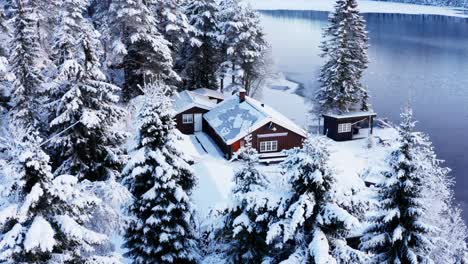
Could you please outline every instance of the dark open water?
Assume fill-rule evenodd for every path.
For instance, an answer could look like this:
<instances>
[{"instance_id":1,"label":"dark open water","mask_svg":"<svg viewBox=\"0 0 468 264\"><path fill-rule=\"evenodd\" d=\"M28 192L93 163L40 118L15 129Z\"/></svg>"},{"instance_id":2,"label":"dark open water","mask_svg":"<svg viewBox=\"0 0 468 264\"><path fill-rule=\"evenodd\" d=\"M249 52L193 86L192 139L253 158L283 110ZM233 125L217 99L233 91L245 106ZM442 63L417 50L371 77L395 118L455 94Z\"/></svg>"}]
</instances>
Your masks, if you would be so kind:
<instances>
[{"instance_id":1,"label":"dark open water","mask_svg":"<svg viewBox=\"0 0 468 264\"><path fill-rule=\"evenodd\" d=\"M446 165L453 169L453 175L457 182L455 189L457 201L463 205L466 222L468 218L468 19L428 15L364 14L367 22L371 46L369 52L371 62L364 81L371 91L373 105L380 117L388 117L392 122L398 123L401 107L410 99L418 122L418 129L429 134L436 148L439 157L446 160ZM313 11L262 11L262 22L273 49L274 56L280 71L284 72L288 77L305 84L305 96L312 94L318 87L317 78L319 69L323 62L318 55L322 31L327 22L328 13Z\"/></svg>"}]
</instances>

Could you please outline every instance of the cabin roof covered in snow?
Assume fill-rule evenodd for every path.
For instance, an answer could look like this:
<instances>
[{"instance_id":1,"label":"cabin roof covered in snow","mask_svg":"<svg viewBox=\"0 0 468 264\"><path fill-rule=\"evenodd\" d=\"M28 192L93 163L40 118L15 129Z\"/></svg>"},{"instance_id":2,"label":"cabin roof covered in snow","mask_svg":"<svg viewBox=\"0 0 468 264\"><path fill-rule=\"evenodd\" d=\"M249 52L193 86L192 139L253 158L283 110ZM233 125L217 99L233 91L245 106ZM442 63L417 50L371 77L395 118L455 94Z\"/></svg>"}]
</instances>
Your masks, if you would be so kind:
<instances>
[{"instance_id":1,"label":"cabin roof covered in snow","mask_svg":"<svg viewBox=\"0 0 468 264\"><path fill-rule=\"evenodd\" d=\"M374 117L378 115L375 112L371 111L358 111L356 112L351 112L339 114L334 113L324 114L322 115L325 117L329 117L337 119L356 118L363 117L367 117L371 116Z\"/></svg>"},{"instance_id":2,"label":"cabin roof covered in snow","mask_svg":"<svg viewBox=\"0 0 468 264\"><path fill-rule=\"evenodd\" d=\"M206 96L222 100L224 100L225 97L224 94L218 91L210 89L204 88L200 88L198 89L192 91L192 92Z\"/></svg>"},{"instance_id":3,"label":"cabin roof covered in snow","mask_svg":"<svg viewBox=\"0 0 468 264\"><path fill-rule=\"evenodd\" d=\"M208 97L191 91L182 91L174 96L174 109L176 113L177 114L181 113L190 109L196 107L207 110L211 110L212 108L216 106L216 102L211 101Z\"/></svg>"},{"instance_id":4,"label":"cabin roof covered in snow","mask_svg":"<svg viewBox=\"0 0 468 264\"><path fill-rule=\"evenodd\" d=\"M289 130L301 136L306 137L306 132L296 124L282 114L270 107L250 97L246 97L244 102L240 102L238 95L234 95L218 105L209 112L204 115L205 119L220 137L229 145L243 138L254 131L270 122L272 122Z\"/></svg>"}]
</instances>

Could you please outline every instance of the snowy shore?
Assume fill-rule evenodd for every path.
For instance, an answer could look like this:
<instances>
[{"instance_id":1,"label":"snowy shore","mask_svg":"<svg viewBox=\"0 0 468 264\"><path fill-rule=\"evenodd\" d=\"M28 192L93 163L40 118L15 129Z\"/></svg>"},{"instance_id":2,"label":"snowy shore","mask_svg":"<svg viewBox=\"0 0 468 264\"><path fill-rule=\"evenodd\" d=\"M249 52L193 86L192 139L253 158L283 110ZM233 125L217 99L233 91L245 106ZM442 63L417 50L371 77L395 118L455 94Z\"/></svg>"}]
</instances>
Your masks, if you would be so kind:
<instances>
[{"instance_id":1,"label":"snowy shore","mask_svg":"<svg viewBox=\"0 0 468 264\"><path fill-rule=\"evenodd\" d=\"M468 18L468 10L463 10L459 8L428 6L400 3L385 2L362 0L358 0L358 3L361 13L385 13L427 15L438 15ZM334 1L330 0L244 0L252 5L252 7L258 10L303 10L326 11L333 11Z\"/></svg>"}]
</instances>

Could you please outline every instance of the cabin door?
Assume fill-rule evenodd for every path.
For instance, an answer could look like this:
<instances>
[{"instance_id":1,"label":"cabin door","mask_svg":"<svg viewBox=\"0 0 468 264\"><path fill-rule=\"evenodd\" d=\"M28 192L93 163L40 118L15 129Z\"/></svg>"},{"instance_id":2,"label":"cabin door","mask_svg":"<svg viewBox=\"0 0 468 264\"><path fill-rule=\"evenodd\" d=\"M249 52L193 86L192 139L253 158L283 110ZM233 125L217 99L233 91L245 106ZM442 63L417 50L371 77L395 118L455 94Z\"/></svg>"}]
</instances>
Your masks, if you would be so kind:
<instances>
[{"instance_id":1,"label":"cabin door","mask_svg":"<svg viewBox=\"0 0 468 264\"><path fill-rule=\"evenodd\" d=\"M202 118L202 114L194 114L194 132L201 132L202 130L203 119Z\"/></svg>"}]
</instances>

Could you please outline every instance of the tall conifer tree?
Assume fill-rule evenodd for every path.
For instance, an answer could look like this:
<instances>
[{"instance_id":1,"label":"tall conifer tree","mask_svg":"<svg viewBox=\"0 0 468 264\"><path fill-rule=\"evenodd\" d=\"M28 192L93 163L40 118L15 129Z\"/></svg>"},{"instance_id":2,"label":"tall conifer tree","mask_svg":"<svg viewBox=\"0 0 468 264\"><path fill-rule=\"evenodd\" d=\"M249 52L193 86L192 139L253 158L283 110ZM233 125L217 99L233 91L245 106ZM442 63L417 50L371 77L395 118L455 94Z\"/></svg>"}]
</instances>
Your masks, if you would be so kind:
<instances>
[{"instance_id":1,"label":"tall conifer tree","mask_svg":"<svg viewBox=\"0 0 468 264\"><path fill-rule=\"evenodd\" d=\"M218 87L217 72L219 67L220 57L220 46L217 39L218 31L218 20L219 12L217 3L213 0L195 0L189 2L186 11L190 24L192 27L189 33L190 38L185 43L181 56L181 63L183 64L182 75L186 82L186 89L192 89L202 88L217 89Z\"/></svg>"},{"instance_id":2,"label":"tall conifer tree","mask_svg":"<svg viewBox=\"0 0 468 264\"><path fill-rule=\"evenodd\" d=\"M158 22L150 8L152 2L140 0L115 0L111 2L108 18L108 24L110 28L108 33L110 38L108 42L110 52L108 60L112 67L123 70L124 74L123 93L123 100L127 101L137 96L142 94L141 88L145 83L149 83L157 80L172 83L179 81L180 77L173 70L173 62L172 53L170 49L170 44L159 31Z\"/></svg>"},{"instance_id":3,"label":"tall conifer tree","mask_svg":"<svg viewBox=\"0 0 468 264\"><path fill-rule=\"evenodd\" d=\"M219 28L220 32L218 39L221 43L221 50L222 52L220 73L222 79L225 75L230 74L232 79L232 83L240 85L250 93L252 82L258 77L259 71L257 63L261 58L265 49L268 47L264 37L263 29L261 28L258 14L249 6L245 6L240 0L223 0L220 4L220 19Z\"/></svg>"},{"instance_id":4,"label":"tall conifer tree","mask_svg":"<svg viewBox=\"0 0 468 264\"><path fill-rule=\"evenodd\" d=\"M197 246L194 233L193 210L189 196L193 188L195 181L189 165L175 145L177 139L171 106L166 94L168 87L164 85L151 87L147 87L148 92L153 91L157 95L146 98L145 103L140 113L140 124L136 142L136 147L129 162L123 172L130 191L135 198L130 207L130 212L134 216L134 220L126 230L126 248L128 248L127 256L137 263L145 264L156 263L175 263L179 264L190 263L196 263L198 259Z\"/></svg>"},{"instance_id":5,"label":"tall conifer tree","mask_svg":"<svg viewBox=\"0 0 468 264\"><path fill-rule=\"evenodd\" d=\"M418 134L413 131L415 126L412 110L408 106L402 114L402 121L398 129L400 135L399 148L392 153L389 161L391 169L385 174L387 180L379 185L378 202L378 207L376 212L369 215L370 225L362 239L361 248L374 254L374 263L427 263L423 261L430 261L428 253L432 247L429 237L429 232L433 229L426 223L425 216L426 208L423 190L424 180L419 173L418 148Z\"/></svg>"},{"instance_id":6,"label":"tall conifer tree","mask_svg":"<svg viewBox=\"0 0 468 264\"><path fill-rule=\"evenodd\" d=\"M41 130L43 125L40 112L42 88L44 78L41 72L41 64L40 59L42 55L37 28L36 11L30 1L20 0L15 0L15 16L13 22L14 29L12 43L12 49L10 58L11 70L15 77L12 92L12 101L13 105L12 120L20 126L32 131Z\"/></svg>"},{"instance_id":7,"label":"tall conifer tree","mask_svg":"<svg viewBox=\"0 0 468 264\"><path fill-rule=\"evenodd\" d=\"M76 175L80 180L87 179L92 181L116 178L119 174L122 164L120 160L120 147L125 137L124 133L110 128L124 115L124 110L117 106L119 87L108 82L105 75L101 70L99 59L100 49L100 43L92 26L82 15L86 7L83 2L71 0L63 0L61 22L57 32L57 40L55 44L57 48L57 62L58 73L50 90L50 132L51 138L49 146L53 155L54 164L57 169L56 173L66 173Z\"/></svg>"},{"instance_id":8,"label":"tall conifer tree","mask_svg":"<svg viewBox=\"0 0 468 264\"><path fill-rule=\"evenodd\" d=\"M332 111L339 112L346 112L354 110L368 110L369 106L368 101L369 97L368 93L361 80L368 63L367 48L368 50L368 38L363 17L359 13L356 0L337 0L335 7L335 11L329 16L329 25L325 30L323 35L325 40L321 43L322 55L326 61L321 70L320 78L321 86L316 95L316 98L320 106L320 112L326 112Z\"/></svg>"}]
</instances>

